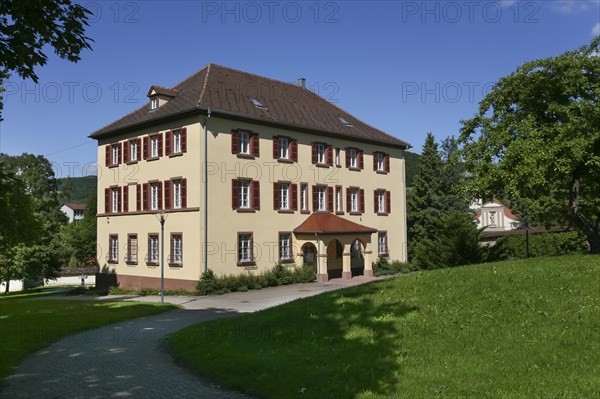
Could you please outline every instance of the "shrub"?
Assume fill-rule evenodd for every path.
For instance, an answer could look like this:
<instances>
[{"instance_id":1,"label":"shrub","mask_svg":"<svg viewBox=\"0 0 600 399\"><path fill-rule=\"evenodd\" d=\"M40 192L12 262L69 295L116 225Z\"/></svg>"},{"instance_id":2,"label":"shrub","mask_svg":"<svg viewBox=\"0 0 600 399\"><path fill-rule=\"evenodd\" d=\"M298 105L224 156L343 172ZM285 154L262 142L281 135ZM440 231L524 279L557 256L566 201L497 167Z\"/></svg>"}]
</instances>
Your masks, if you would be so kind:
<instances>
[{"instance_id":1,"label":"shrub","mask_svg":"<svg viewBox=\"0 0 600 399\"><path fill-rule=\"evenodd\" d=\"M197 291L199 295L206 295L210 293L214 292L218 289L216 276L212 270L209 269L203 272L199 281L197 284Z\"/></svg>"},{"instance_id":2,"label":"shrub","mask_svg":"<svg viewBox=\"0 0 600 399\"><path fill-rule=\"evenodd\" d=\"M418 270L418 268L412 264L408 263L401 262L397 260L390 262L388 258L380 256L375 263L373 261L373 271L375 276L387 275L400 273L405 274L414 271Z\"/></svg>"},{"instance_id":3,"label":"shrub","mask_svg":"<svg viewBox=\"0 0 600 399\"><path fill-rule=\"evenodd\" d=\"M575 252L587 251L587 241L584 235L579 232L571 231L569 232L550 232L533 234L529 234L529 249L530 257L549 256L555 256ZM522 258L526 258L526 239L525 235L500 237L495 244L487 249L486 260L492 261Z\"/></svg>"}]
</instances>

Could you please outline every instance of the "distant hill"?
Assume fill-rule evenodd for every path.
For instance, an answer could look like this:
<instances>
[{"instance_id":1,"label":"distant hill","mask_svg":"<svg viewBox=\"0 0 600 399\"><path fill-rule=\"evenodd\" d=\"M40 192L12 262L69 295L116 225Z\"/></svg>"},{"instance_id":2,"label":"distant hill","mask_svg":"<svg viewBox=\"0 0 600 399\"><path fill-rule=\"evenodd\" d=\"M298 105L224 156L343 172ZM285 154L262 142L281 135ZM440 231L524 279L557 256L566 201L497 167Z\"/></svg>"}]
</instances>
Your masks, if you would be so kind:
<instances>
[{"instance_id":1,"label":"distant hill","mask_svg":"<svg viewBox=\"0 0 600 399\"><path fill-rule=\"evenodd\" d=\"M89 196L96 193L97 187L97 176L85 176L87 177L65 178L58 179L59 189L62 194L60 200L61 203L70 203L85 204Z\"/></svg>"},{"instance_id":2,"label":"distant hill","mask_svg":"<svg viewBox=\"0 0 600 399\"><path fill-rule=\"evenodd\" d=\"M421 159L422 155L406 151L405 154L406 179L408 188L412 186L414 176L418 173L420 166Z\"/></svg>"}]
</instances>

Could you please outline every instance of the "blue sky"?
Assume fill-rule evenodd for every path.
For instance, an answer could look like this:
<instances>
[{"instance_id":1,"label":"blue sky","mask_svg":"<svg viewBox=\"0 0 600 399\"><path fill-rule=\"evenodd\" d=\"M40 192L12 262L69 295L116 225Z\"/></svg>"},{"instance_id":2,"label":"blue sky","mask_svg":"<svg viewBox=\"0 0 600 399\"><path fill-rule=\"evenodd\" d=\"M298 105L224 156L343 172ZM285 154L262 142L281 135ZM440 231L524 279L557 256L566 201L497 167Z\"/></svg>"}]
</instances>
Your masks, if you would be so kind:
<instances>
[{"instance_id":1,"label":"blue sky","mask_svg":"<svg viewBox=\"0 0 600 399\"><path fill-rule=\"evenodd\" d=\"M600 31L600 4L599 0L529 1L474 1L260 1L238 2L206 1L82 1L94 14L87 35L93 39L93 51L84 51L80 63L72 64L51 54L47 66L38 69L39 85L13 77L6 82L4 121L0 125L0 151L14 155L25 152L46 155L53 163L58 177L92 174L97 142L87 138L90 133L144 104L151 83L171 87L210 62L289 82L305 76L309 87L364 121L412 144L414 152L420 152L426 133L431 131L439 140L458 133L461 119L471 118L489 86L525 61L557 55L590 42Z\"/></svg>"}]
</instances>

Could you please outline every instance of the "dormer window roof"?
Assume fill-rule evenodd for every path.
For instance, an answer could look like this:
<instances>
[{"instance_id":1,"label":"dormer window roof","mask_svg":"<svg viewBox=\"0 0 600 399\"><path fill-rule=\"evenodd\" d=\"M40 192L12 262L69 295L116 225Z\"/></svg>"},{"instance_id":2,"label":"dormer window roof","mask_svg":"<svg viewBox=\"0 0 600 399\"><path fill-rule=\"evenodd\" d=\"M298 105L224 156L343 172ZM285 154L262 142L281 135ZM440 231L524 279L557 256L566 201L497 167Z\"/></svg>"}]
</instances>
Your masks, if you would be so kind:
<instances>
[{"instance_id":1,"label":"dormer window roof","mask_svg":"<svg viewBox=\"0 0 600 399\"><path fill-rule=\"evenodd\" d=\"M150 109L151 111L155 110L176 96L177 96L178 92L177 90L170 89L160 86L154 85L150 87L147 95L150 99Z\"/></svg>"}]
</instances>

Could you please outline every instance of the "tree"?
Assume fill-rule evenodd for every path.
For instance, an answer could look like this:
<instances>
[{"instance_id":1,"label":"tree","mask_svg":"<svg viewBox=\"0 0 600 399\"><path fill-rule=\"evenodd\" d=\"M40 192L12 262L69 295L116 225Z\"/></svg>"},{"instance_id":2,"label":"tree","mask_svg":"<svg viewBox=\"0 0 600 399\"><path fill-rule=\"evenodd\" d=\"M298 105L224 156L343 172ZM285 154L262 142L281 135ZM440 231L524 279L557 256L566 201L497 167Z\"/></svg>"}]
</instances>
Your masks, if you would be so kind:
<instances>
[{"instance_id":1,"label":"tree","mask_svg":"<svg viewBox=\"0 0 600 399\"><path fill-rule=\"evenodd\" d=\"M88 25L88 18L91 13L84 7L69 0L37 0L33 1L15 0L3 0L0 4L0 87L4 86L2 82L14 71L24 79L31 79L37 84L38 77L35 71L36 67L46 65L47 57L44 52L46 46L50 45L59 57L74 62L79 61L81 52L85 49L91 49L91 39L85 36L85 29ZM0 98L0 121L3 103Z\"/></svg>"},{"instance_id":2,"label":"tree","mask_svg":"<svg viewBox=\"0 0 600 399\"><path fill-rule=\"evenodd\" d=\"M61 232L61 240L63 252L63 258L65 263L69 262L69 265L83 266L91 259L95 258L97 249L96 240L96 207L97 205L96 194L92 194L87 201L84 217L79 223L70 223L64 226Z\"/></svg>"},{"instance_id":3,"label":"tree","mask_svg":"<svg viewBox=\"0 0 600 399\"><path fill-rule=\"evenodd\" d=\"M530 225L569 225L585 233L592 253L600 254L600 103L600 36L590 44L555 57L526 62L510 75L499 80L480 104L479 111L473 118L462 122L460 141L466 168L472 175L468 183L469 191L475 195L490 194L509 199L513 211L526 210Z\"/></svg>"}]
</instances>

